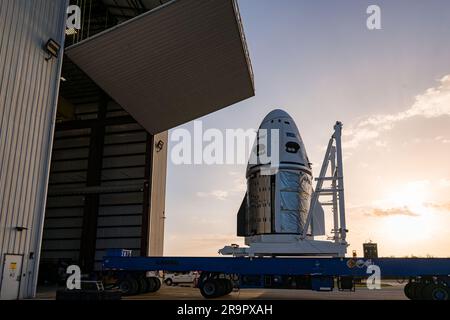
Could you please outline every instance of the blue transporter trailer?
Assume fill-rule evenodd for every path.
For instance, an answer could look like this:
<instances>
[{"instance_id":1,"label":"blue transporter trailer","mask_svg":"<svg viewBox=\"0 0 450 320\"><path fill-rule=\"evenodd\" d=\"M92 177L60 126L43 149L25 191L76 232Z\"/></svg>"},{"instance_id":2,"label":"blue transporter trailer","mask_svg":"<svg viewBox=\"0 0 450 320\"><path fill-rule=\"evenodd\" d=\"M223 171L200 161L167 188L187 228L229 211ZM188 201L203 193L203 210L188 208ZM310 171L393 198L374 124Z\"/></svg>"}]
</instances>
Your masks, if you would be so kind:
<instances>
[{"instance_id":1,"label":"blue transporter trailer","mask_svg":"<svg viewBox=\"0 0 450 320\"><path fill-rule=\"evenodd\" d=\"M235 288L245 289L252 288L294 289L322 291L330 291L334 289L336 283L339 290L355 290L355 283L357 279L369 278L410 279L404 289L406 296L410 299L449 300L450 294L450 258L382 258L374 259L352 258L300 257L184 257L132 257L129 251L125 250L109 251L103 262L105 272L114 273L119 287L125 295L133 295L146 292L156 292L160 286L160 280L153 274L148 272L169 271L176 271L180 272L197 271L201 273L198 286L202 295L206 298L215 298L227 295Z\"/></svg>"}]
</instances>

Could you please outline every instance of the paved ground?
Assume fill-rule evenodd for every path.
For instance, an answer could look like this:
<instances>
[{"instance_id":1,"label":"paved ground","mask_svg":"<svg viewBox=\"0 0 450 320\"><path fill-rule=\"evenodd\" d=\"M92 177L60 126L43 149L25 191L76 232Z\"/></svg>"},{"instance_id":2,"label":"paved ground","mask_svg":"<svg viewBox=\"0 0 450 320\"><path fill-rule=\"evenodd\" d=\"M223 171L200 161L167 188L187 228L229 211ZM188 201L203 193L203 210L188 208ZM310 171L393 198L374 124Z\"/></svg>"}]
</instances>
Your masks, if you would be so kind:
<instances>
[{"instance_id":1,"label":"paved ground","mask_svg":"<svg viewBox=\"0 0 450 320\"><path fill-rule=\"evenodd\" d=\"M247 289L233 292L229 295L220 299L227 300L257 300L261 299L278 300L308 300L312 299L323 300L405 300L406 298L403 292L404 285L393 283L389 286L383 286L381 290L369 290L365 287L357 288L355 292L340 292L336 290L332 292L319 292L300 290L253 289ZM124 297L123 300L190 300L203 299L198 289L190 287L178 287L180 286L171 287L163 286L159 292L146 294L130 297ZM41 288L38 292L37 299L55 299L55 290L51 288Z\"/></svg>"}]
</instances>

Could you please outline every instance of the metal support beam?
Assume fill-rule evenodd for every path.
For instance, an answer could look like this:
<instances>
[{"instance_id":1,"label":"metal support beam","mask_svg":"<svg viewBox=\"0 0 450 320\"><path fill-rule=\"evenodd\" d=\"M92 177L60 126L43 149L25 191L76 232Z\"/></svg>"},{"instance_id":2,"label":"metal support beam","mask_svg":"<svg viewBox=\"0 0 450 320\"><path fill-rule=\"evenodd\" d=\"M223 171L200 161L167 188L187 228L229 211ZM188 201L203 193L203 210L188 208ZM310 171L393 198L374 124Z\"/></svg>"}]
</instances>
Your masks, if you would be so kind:
<instances>
[{"instance_id":1,"label":"metal support beam","mask_svg":"<svg viewBox=\"0 0 450 320\"><path fill-rule=\"evenodd\" d=\"M147 256L149 248L150 228L151 201L152 183L153 160L154 140L154 136L150 134L147 134L146 156L145 165L145 180L143 194L143 207L141 235L141 256Z\"/></svg>"},{"instance_id":2,"label":"metal support beam","mask_svg":"<svg viewBox=\"0 0 450 320\"><path fill-rule=\"evenodd\" d=\"M333 238L336 244L339 242L339 215L337 203L337 194L335 191L332 195L332 202L333 224ZM337 177L337 174L336 169L335 148L333 149L331 160L330 158L331 166L331 171L333 176L332 185L332 189L336 190L337 186L336 179L333 178Z\"/></svg>"},{"instance_id":3,"label":"metal support beam","mask_svg":"<svg viewBox=\"0 0 450 320\"><path fill-rule=\"evenodd\" d=\"M340 231L340 235L341 241L345 242L346 238L347 229L346 228L345 209L344 192L343 169L343 161L341 140L342 124L341 122L337 122L334 128L335 130L336 151L337 171L337 176L341 177L337 181L338 194L339 206Z\"/></svg>"},{"instance_id":4,"label":"metal support beam","mask_svg":"<svg viewBox=\"0 0 450 320\"><path fill-rule=\"evenodd\" d=\"M318 190L321 190L323 183L323 179L319 179L317 182L315 191L312 196L310 208L304 228L302 232L302 236L303 240L307 236L309 227L310 227L314 209L317 204L319 196ZM319 178L325 177L327 171L330 152L333 145L333 136L329 141L327 148L322 166L320 173Z\"/></svg>"},{"instance_id":5,"label":"metal support beam","mask_svg":"<svg viewBox=\"0 0 450 320\"><path fill-rule=\"evenodd\" d=\"M334 129L334 133L329 142L322 165L319 177L315 179L317 182L314 192L312 196L311 203L307 218L302 234L302 239L306 238L308 234L308 230L312 221L315 208L319 203L319 196L332 196L332 201L328 204L332 205L333 219L333 240L337 243L341 243L346 246L346 233L347 233L345 217L345 202L344 195L343 172L342 147L341 138L342 126L342 122L336 122ZM331 188L323 188L323 181L331 181ZM331 170L331 176L326 176L329 166Z\"/></svg>"},{"instance_id":6,"label":"metal support beam","mask_svg":"<svg viewBox=\"0 0 450 320\"><path fill-rule=\"evenodd\" d=\"M81 129L94 127L98 125L100 118L99 119L81 120L77 120L64 122L56 125L56 131L68 130ZM105 126L114 125L136 123L136 121L130 116L123 116L119 117L115 117L102 120Z\"/></svg>"},{"instance_id":7,"label":"metal support beam","mask_svg":"<svg viewBox=\"0 0 450 320\"><path fill-rule=\"evenodd\" d=\"M87 194L85 197L85 202L82 229L82 235L80 249L80 266L83 272L92 272L94 269L96 245L98 211L100 199L100 195L96 193L94 194ZM87 179L87 187L95 187L101 185L101 180L105 131L105 122L107 110L107 106L109 98L105 95L102 95L99 102L98 118L95 125L92 127L89 152Z\"/></svg>"}]
</instances>

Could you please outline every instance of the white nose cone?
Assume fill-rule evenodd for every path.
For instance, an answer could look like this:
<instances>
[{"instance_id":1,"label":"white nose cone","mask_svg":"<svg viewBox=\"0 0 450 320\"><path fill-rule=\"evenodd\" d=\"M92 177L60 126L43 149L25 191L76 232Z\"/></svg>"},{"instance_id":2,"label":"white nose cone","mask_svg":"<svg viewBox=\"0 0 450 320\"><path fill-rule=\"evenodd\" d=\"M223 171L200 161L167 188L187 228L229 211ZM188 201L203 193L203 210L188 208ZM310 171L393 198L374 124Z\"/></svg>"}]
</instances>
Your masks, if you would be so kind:
<instances>
[{"instance_id":1,"label":"white nose cone","mask_svg":"<svg viewBox=\"0 0 450 320\"><path fill-rule=\"evenodd\" d=\"M304 144L298 129L294 121L290 115L284 111L279 109L275 109L268 114L262 122L259 128L257 139L253 148L252 153L257 159L257 161L250 161L247 170L247 175L262 165L267 164L269 159L272 167L278 167L274 160L278 161L280 167L293 167L301 169L310 174L311 174L311 168ZM277 157L273 151L278 151Z\"/></svg>"}]
</instances>

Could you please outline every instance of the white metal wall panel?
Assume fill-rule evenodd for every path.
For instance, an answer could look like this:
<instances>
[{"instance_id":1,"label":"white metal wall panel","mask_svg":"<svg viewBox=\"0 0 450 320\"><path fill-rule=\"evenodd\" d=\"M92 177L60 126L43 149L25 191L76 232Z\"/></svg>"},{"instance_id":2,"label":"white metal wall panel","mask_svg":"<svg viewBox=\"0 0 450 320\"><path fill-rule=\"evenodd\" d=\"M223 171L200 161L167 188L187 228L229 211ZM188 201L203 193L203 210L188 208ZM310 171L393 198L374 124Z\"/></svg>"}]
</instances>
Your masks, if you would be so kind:
<instances>
[{"instance_id":1,"label":"white metal wall panel","mask_svg":"<svg viewBox=\"0 0 450 320\"><path fill-rule=\"evenodd\" d=\"M168 132L164 132L156 135L154 139L152 172L151 196L151 200L149 234L149 245L147 254L150 256L162 256L164 247L164 234L165 212L166 185L167 169L167 162L168 152L167 148L168 144ZM164 145L162 150L157 150L155 146L159 141L163 141Z\"/></svg>"},{"instance_id":2,"label":"white metal wall panel","mask_svg":"<svg viewBox=\"0 0 450 320\"><path fill-rule=\"evenodd\" d=\"M62 56L47 62L43 46L51 37L64 46L64 31L67 1L63 0L1 0L0 5L0 265L3 265L4 254L24 254L20 298L32 297L35 293L47 188L51 152ZM27 228L18 232L17 227Z\"/></svg>"}]
</instances>

